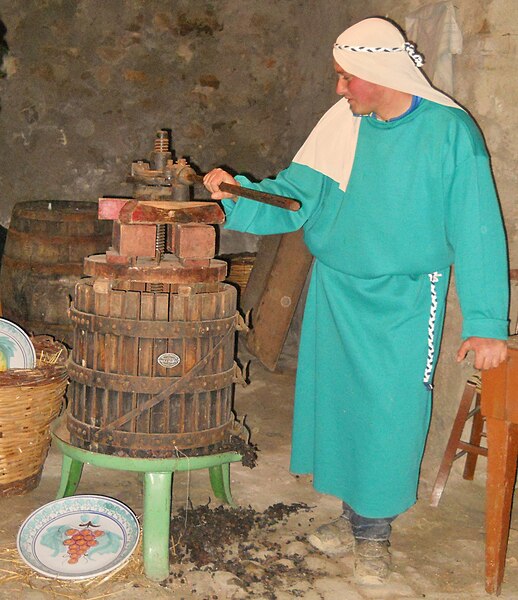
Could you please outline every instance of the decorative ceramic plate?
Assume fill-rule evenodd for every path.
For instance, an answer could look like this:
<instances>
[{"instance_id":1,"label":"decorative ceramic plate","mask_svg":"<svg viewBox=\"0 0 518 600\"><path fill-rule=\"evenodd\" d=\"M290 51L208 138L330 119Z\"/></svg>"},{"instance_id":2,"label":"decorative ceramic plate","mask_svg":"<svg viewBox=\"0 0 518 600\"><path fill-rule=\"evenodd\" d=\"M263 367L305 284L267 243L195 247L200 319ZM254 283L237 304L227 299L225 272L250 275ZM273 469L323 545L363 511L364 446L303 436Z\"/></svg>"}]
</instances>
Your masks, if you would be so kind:
<instances>
[{"instance_id":1,"label":"decorative ceramic plate","mask_svg":"<svg viewBox=\"0 0 518 600\"><path fill-rule=\"evenodd\" d=\"M24 522L20 528L17 538L17 545L21 558L34 570L46 576L57 579L78 580L99 576L117 568L127 561L137 545L140 533L139 523L134 513L126 506L117 500L102 496L86 495L77 495L53 501L34 511Z\"/></svg>"},{"instance_id":2,"label":"decorative ceramic plate","mask_svg":"<svg viewBox=\"0 0 518 600\"><path fill-rule=\"evenodd\" d=\"M36 353L33 345L28 335L19 326L12 322L0 317L0 371L15 368L24 368L31 369L35 367L36 363Z\"/></svg>"}]
</instances>

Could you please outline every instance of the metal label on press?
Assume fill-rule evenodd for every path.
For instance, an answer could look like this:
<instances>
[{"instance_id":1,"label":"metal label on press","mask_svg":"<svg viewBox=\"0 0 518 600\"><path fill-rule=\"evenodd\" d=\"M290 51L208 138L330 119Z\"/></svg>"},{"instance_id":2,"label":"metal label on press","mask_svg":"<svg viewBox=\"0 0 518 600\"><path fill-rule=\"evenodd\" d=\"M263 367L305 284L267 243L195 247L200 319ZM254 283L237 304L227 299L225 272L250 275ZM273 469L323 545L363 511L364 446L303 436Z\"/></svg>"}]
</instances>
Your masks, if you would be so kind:
<instances>
[{"instance_id":1,"label":"metal label on press","mask_svg":"<svg viewBox=\"0 0 518 600\"><path fill-rule=\"evenodd\" d=\"M157 362L163 367L168 368L172 368L178 365L181 361L180 357L174 353L164 353L157 357Z\"/></svg>"}]
</instances>

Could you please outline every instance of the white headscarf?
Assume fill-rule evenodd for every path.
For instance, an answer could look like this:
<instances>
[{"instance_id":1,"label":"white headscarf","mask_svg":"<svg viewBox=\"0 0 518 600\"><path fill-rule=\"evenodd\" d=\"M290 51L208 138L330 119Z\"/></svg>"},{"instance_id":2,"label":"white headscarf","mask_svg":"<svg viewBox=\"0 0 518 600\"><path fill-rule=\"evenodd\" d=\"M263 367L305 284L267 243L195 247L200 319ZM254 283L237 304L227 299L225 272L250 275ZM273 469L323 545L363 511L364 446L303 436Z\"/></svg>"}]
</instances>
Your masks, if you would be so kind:
<instances>
[{"instance_id":1,"label":"white headscarf","mask_svg":"<svg viewBox=\"0 0 518 600\"><path fill-rule=\"evenodd\" d=\"M333 48L333 56L337 63L348 73L366 81L407 93L450 107L461 108L454 100L432 86L420 70L423 59L405 39L399 29L387 20L380 18L368 18L350 27L339 36ZM352 168L361 118L353 116L346 99L340 99L321 119L295 157L294 162L309 166L338 182L341 190L346 190Z\"/></svg>"},{"instance_id":2,"label":"white headscarf","mask_svg":"<svg viewBox=\"0 0 518 600\"><path fill-rule=\"evenodd\" d=\"M415 51L415 47L406 41L402 33L389 21L379 18L368 18L350 27L339 36L333 48L333 56L337 63L347 72L366 81L418 96L448 106L458 107L457 103L442 92L432 87L419 68L424 62L422 56Z\"/></svg>"}]
</instances>

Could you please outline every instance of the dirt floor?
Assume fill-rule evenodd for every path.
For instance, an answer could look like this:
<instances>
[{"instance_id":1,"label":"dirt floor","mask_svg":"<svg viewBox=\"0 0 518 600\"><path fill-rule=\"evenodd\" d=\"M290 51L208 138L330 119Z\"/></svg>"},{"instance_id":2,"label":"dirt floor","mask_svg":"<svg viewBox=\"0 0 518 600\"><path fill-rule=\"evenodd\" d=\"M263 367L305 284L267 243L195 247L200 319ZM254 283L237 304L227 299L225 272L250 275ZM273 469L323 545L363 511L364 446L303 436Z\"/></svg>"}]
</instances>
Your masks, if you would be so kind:
<instances>
[{"instance_id":1,"label":"dirt floor","mask_svg":"<svg viewBox=\"0 0 518 600\"><path fill-rule=\"evenodd\" d=\"M57 581L37 575L19 560L16 549L16 534L21 523L32 511L54 498L59 480L61 459L55 448L50 451L39 488L23 496L0 499L0 597L26 600L67 599L163 599L237 600L249 598L272 600L299 598L310 600L426 599L431 600L455 600L487 598L484 589L484 462L482 458L474 483L461 478L461 460L456 463L438 508L431 508L428 503L431 483L436 473L437 464L424 466L418 504L394 522L392 544L394 570L387 584L381 587L358 587L352 580L352 557L330 558L312 549L305 539L309 531L339 515L341 505L336 498L320 496L312 489L310 477L294 477L288 472L295 359L284 356L276 373L267 372L257 361L251 361L249 377L252 383L246 388L237 387L235 404L238 415L246 421L259 450L256 468L252 469L234 463L231 468L232 492L239 509L231 509L214 500L206 471L176 474L174 483L171 570L170 578L160 584L149 581L143 575L140 551L136 551L128 564L117 573L80 583ZM78 491L114 497L130 506L140 517L142 512L142 483L137 474L108 471L86 466ZM504 583L500 599L518 599L518 516L515 512L512 524Z\"/></svg>"}]
</instances>

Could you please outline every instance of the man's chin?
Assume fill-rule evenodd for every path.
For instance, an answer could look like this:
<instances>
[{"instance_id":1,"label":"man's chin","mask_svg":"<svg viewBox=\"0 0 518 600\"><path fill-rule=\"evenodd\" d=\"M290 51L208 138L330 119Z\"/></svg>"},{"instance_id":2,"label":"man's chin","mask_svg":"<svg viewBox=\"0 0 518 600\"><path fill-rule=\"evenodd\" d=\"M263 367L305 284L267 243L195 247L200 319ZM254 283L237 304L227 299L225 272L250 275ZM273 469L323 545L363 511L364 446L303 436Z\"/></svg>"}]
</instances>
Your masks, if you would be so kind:
<instances>
[{"instance_id":1,"label":"man's chin","mask_svg":"<svg viewBox=\"0 0 518 600\"><path fill-rule=\"evenodd\" d=\"M351 102L349 99L348 102L350 109L354 116L366 116L372 113L370 112L372 111L368 111L358 106L355 102Z\"/></svg>"}]
</instances>

